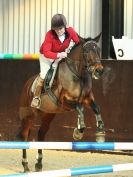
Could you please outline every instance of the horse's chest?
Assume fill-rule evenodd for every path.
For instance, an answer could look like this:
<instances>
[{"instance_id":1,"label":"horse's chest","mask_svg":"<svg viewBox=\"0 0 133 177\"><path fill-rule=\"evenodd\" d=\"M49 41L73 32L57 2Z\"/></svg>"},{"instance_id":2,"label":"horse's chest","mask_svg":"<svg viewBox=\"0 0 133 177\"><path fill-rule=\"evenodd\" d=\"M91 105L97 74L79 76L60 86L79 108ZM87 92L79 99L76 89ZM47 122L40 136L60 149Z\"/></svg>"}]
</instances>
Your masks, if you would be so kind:
<instances>
[{"instance_id":1,"label":"horse's chest","mask_svg":"<svg viewBox=\"0 0 133 177\"><path fill-rule=\"evenodd\" d=\"M80 86L78 87L76 87L69 91L65 91L64 98L65 96L65 99L73 101L80 101L78 100L83 101L88 95L89 97L90 92L90 91L91 90L86 87L81 88Z\"/></svg>"}]
</instances>

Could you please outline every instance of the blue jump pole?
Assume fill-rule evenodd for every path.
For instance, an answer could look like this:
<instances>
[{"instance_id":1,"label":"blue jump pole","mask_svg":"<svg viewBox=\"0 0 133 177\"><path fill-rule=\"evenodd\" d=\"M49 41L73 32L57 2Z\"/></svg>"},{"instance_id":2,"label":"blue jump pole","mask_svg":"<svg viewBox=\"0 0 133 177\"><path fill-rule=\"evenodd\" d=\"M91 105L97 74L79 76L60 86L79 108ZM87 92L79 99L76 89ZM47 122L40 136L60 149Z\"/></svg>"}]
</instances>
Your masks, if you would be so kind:
<instances>
[{"instance_id":1,"label":"blue jump pole","mask_svg":"<svg viewBox=\"0 0 133 177\"><path fill-rule=\"evenodd\" d=\"M60 170L47 171L41 172L24 173L20 173L5 175L0 175L0 177L44 177L42 176L49 177L59 177L63 176L66 177L70 176L85 175L95 174L106 173L111 173L121 171L126 171L133 170L133 163L130 163L126 164L119 164L115 165L99 166L93 166L77 168L64 169Z\"/></svg>"}]
</instances>

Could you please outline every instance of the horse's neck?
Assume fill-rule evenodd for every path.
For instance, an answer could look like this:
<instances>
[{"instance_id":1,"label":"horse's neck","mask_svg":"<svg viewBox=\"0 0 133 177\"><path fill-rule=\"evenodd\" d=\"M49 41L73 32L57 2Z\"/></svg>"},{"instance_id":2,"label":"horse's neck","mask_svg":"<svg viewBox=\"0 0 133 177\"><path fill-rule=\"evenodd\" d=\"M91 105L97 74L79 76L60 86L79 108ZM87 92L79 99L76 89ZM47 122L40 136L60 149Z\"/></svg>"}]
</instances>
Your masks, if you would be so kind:
<instances>
[{"instance_id":1,"label":"horse's neck","mask_svg":"<svg viewBox=\"0 0 133 177\"><path fill-rule=\"evenodd\" d=\"M68 61L66 58L66 62L64 61L63 60L60 64L58 75L58 82L62 89L63 87L65 91L71 92L71 88L72 88L74 92L74 88L75 88L77 94L77 90L78 90L80 94L81 88L81 82L83 86L88 89L89 88L91 88L91 79L88 75L87 70L85 68L85 61L83 57L83 52L82 48L78 47L76 47L70 52L68 56Z\"/></svg>"}]
</instances>

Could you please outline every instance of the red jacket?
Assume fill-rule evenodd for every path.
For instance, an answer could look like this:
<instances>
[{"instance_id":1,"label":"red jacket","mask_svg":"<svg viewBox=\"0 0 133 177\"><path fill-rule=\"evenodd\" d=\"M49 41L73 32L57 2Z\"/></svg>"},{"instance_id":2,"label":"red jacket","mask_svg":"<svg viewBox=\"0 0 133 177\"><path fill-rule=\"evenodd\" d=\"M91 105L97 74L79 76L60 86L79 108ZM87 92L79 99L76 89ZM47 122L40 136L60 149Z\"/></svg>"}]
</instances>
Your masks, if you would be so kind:
<instances>
[{"instance_id":1,"label":"red jacket","mask_svg":"<svg viewBox=\"0 0 133 177\"><path fill-rule=\"evenodd\" d=\"M40 53L44 55L46 57L52 59L57 59L57 54L60 52L64 52L66 48L68 48L69 45L71 40L72 40L77 44L79 43L79 39L78 35L72 27L68 27L67 29L66 27L65 38L65 39L63 43L61 43L61 42L56 34L53 30L48 31L46 34L45 39L41 46L40 51Z\"/></svg>"}]
</instances>

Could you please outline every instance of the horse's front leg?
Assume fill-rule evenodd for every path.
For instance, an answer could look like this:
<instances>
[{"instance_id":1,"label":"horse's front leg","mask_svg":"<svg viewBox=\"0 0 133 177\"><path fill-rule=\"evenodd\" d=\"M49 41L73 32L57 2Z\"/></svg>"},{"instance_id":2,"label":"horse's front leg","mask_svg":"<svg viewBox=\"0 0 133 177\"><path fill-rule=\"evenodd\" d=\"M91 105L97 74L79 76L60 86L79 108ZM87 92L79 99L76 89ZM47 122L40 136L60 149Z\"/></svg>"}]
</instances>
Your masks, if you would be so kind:
<instances>
[{"instance_id":1,"label":"horse's front leg","mask_svg":"<svg viewBox=\"0 0 133 177\"><path fill-rule=\"evenodd\" d=\"M80 104L79 103L76 107L76 109L78 113L78 117L77 128L75 128L73 133L73 137L75 140L79 140L83 138L84 130L86 126L85 127L84 116L84 107Z\"/></svg>"},{"instance_id":2,"label":"horse's front leg","mask_svg":"<svg viewBox=\"0 0 133 177\"><path fill-rule=\"evenodd\" d=\"M105 140L105 134L104 127L104 123L101 116L100 111L100 109L98 105L97 105L95 101L92 101L90 105L93 110L95 114L96 120L96 124L97 128L96 133L96 141L99 142L104 142Z\"/></svg>"}]
</instances>

